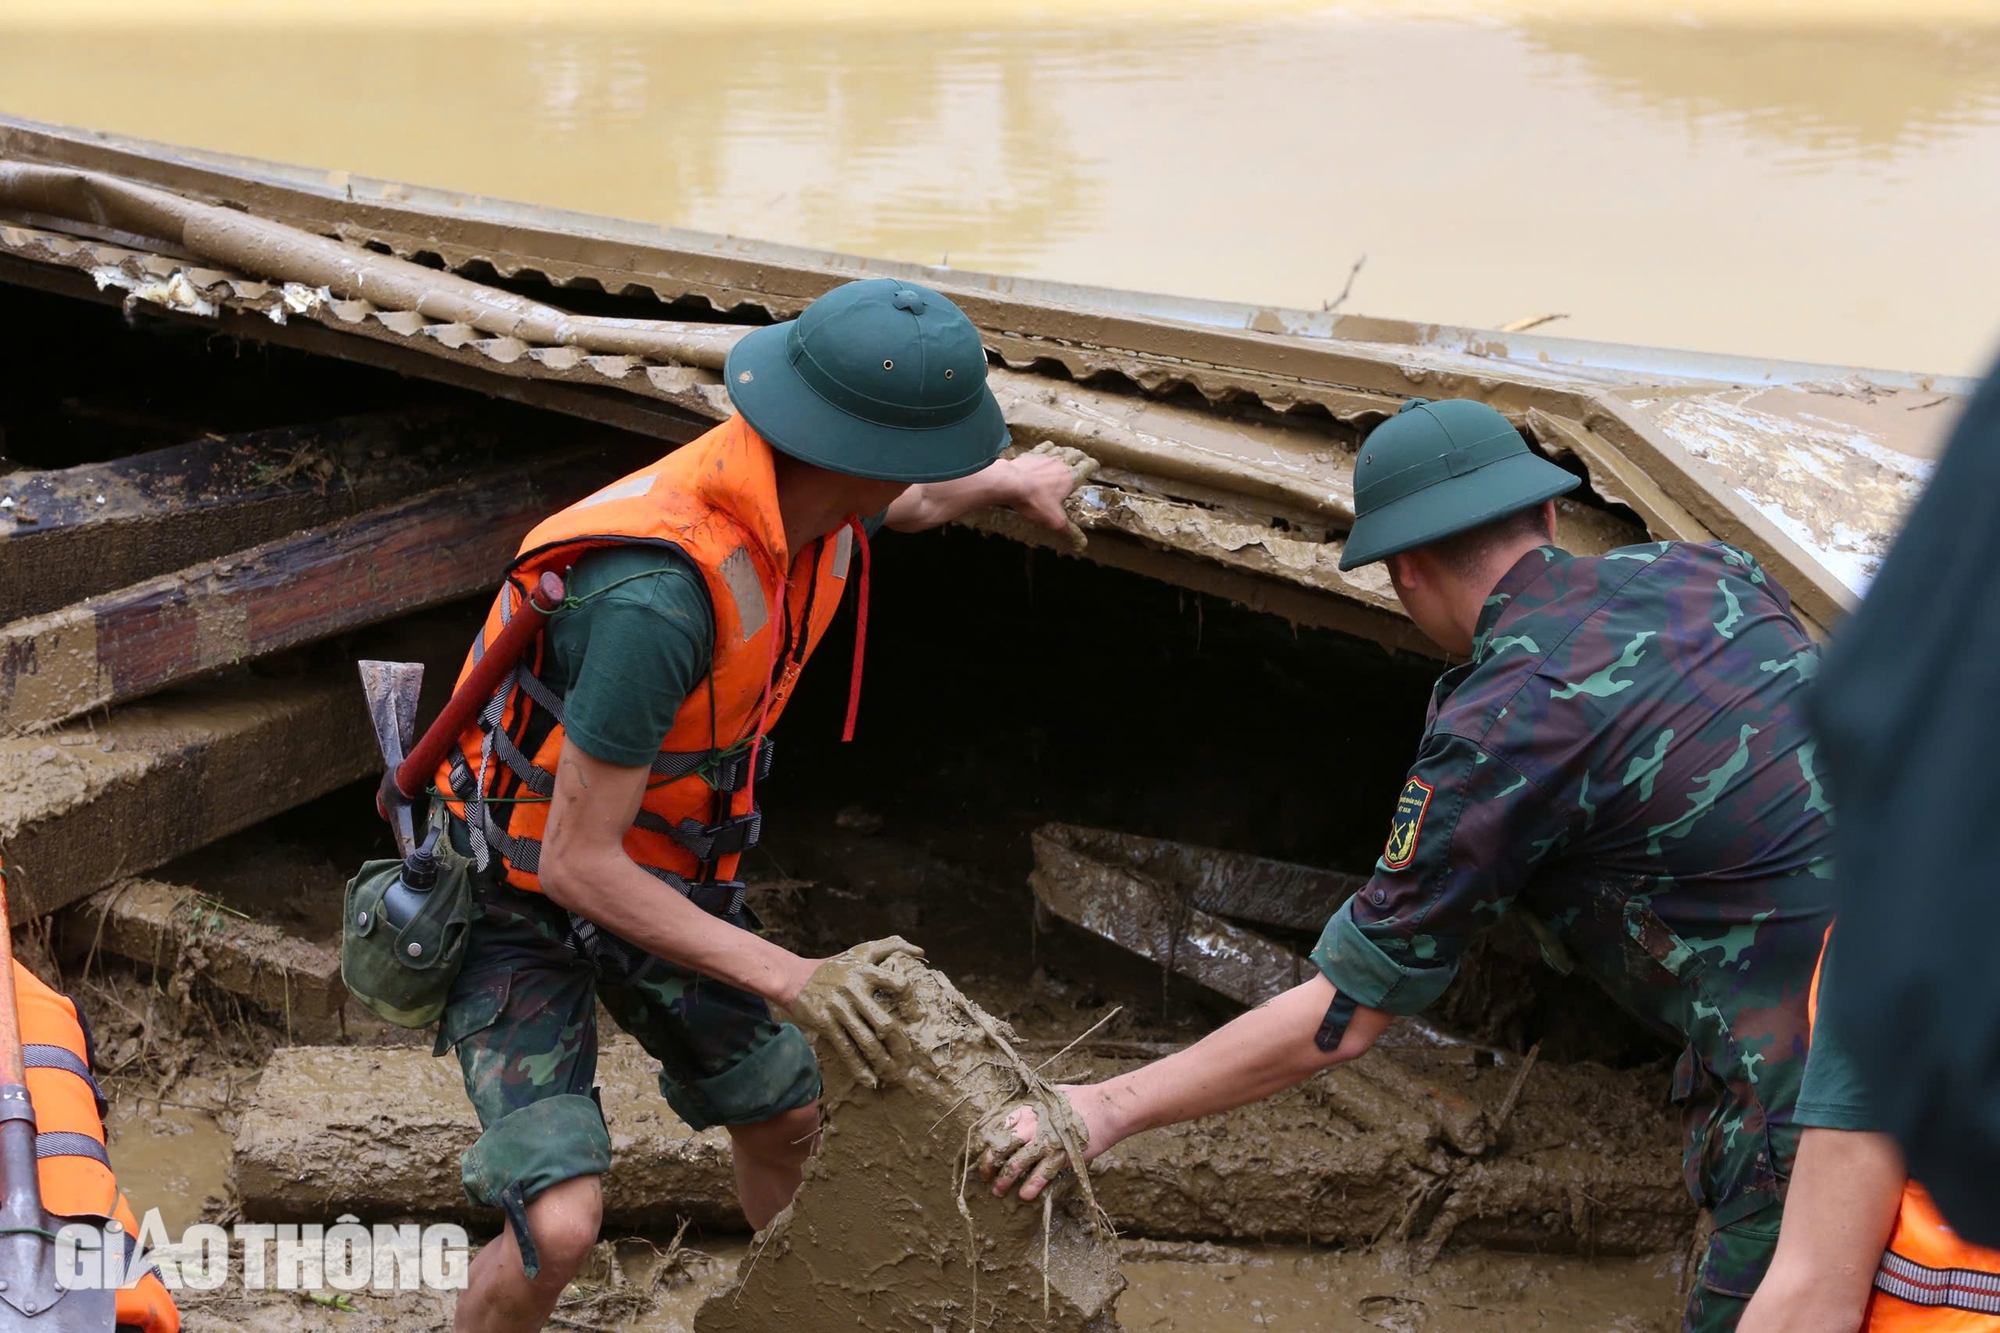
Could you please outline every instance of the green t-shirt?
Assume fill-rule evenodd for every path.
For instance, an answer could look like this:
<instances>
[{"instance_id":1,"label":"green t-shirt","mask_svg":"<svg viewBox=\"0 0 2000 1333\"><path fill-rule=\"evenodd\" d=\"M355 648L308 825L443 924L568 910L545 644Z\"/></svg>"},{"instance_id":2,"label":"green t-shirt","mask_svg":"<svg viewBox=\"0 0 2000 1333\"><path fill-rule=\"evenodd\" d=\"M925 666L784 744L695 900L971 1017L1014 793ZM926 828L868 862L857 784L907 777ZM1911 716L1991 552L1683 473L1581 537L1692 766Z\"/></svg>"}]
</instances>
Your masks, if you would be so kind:
<instances>
[{"instance_id":1,"label":"green t-shirt","mask_svg":"<svg viewBox=\"0 0 2000 1333\"><path fill-rule=\"evenodd\" d=\"M658 753L684 697L707 676L713 656L714 617L706 586L694 564L675 548L628 546L593 550L577 560L567 581L571 594L589 602L551 617L548 633L555 678L550 682L565 693L564 728L567 738L596 760L624 767L648 766Z\"/></svg>"},{"instance_id":2,"label":"green t-shirt","mask_svg":"<svg viewBox=\"0 0 2000 1333\"><path fill-rule=\"evenodd\" d=\"M1794 1119L1801 1126L1841 1130L1880 1132L1882 1128L1869 1108L1858 1070L1849 1052L1829 1023L1815 1022L1808 1058ZM1828 996L1832 993L1836 970L1834 951L1828 948L1820 976L1819 1011L1823 1021Z\"/></svg>"},{"instance_id":3,"label":"green t-shirt","mask_svg":"<svg viewBox=\"0 0 2000 1333\"><path fill-rule=\"evenodd\" d=\"M577 561L567 580L571 596L591 599L584 605L552 616L548 633L556 673L552 682L565 695L565 733L582 751L603 762L625 767L648 766L659 751L684 698L707 677L713 659L714 616L706 585L692 561L676 548L623 545L591 551ZM887 511L862 525L871 539L882 526Z\"/></svg>"}]
</instances>

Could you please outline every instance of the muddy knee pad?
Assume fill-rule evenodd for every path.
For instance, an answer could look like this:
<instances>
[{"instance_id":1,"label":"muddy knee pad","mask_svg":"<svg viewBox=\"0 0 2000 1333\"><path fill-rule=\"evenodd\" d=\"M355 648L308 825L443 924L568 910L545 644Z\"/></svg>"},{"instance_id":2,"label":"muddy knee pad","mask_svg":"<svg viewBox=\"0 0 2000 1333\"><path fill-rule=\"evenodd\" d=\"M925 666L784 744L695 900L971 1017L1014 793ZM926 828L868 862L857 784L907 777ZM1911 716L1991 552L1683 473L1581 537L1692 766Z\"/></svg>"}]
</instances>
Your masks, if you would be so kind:
<instances>
[{"instance_id":1,"label":"muddy knee pad","mask_svg":"<svg viewBox=\"0 0 2000 1333\"><path fill-rule=\"evenodd\" d=\"M526 1220L525 1206L550 1187L575 1177L604 1173L610 1166L610 1139L601 1108L594 1096L564 1094L539 1100L510 1113L493 1124L460 1159L463 1188L474 1205L502 1207L516 1233L526 1276L532 1281L539 1273L538 1254Z\"/></svg>"},{"instance_id":2,"label":"muddy knee pad","mask_svg":"<svg viewBox=\"0 0 2000 1333\"><path fill-rule=\"evenodd\" d=\"M663 1067L659 1080L660 1089L672 1110L693 1129L758 1123L818 1101L822 1082L811 1046L797 1026L788 1023L768 1029L770 1033L720 1073L698 1078Z\"/></svg>"}]
</instances>

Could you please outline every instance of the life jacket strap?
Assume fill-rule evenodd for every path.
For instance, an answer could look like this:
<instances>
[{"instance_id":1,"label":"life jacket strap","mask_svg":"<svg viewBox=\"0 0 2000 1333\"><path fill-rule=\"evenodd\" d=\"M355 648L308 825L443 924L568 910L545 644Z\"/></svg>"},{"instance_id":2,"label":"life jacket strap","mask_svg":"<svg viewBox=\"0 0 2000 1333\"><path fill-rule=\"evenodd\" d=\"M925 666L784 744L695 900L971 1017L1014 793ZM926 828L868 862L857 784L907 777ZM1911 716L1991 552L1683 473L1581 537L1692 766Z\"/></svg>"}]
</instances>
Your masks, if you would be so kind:
<instances>
[{"instance_id":1,"label":"life jacket strap","mask_svg":"<svg viewBox=\"0 0 2000 1333\"><path fill-rule=\"evenodd\" d=\"M716 823L706 825L687 817L675 825L642 808L635 817L634 827L669 836L696 857L704 866L726 856L739 855L759 844L761 830L761 810L754 809L747 814L730 816Z\"/></svg>"},{"instance_id":2,"label":"life jacket strap","mask_svg":"<svg viewBox=\"0 0 2000 1333\"><path fill-rule=\"evenodd\" d=\"M82 1079L91 1091L101 1120L108 1110L109 1104L82 1056L62 1046L27 1042L23 1047L23 1068L57 1069Z\"/></svg>"},{"instance_id":3,"label":"life jacket strap","mask_svg":"<svg viewBox=\"0 0 2000 1333\"><path fill-rule=\"evenodd\" d=\"M2000 1274L1975 1270L1931 1268L1890 1250L1886 1250L1873 1283L1876 1289L1905 1302L1927 1308L1947 1308L1977 1313L2000 1315Z\"/></svg>"},{"instance_id":4,"label":"life jacket strap","mask_svg":"<svg viewBox=\"0 0 2000 1333\"><path fill-rule=\"evenodd\" d=\"M858 590L857 616L848 703L841 740L849 743L854 738L860 700L869 615L871 551L865 525L857 517L849 522L861 555L861 568Z\"/></svg>"},{"instance_id":5,"label":"life jacket strap","mask_svg":"<svg viewBox=\"0 0 2000 1333\"><path fill-rule=\"evenodd\" d=\"M559 725L564 722L564 695L557 691L528 668L524 662L517 665L514 675L514 683L538 705L552 714Z\"/></svg>"},{"instance_id":6,"label":"life jacket strap","mask_svg":"<svg viewBox=\"0 0 2000 1333\"><path fill-rule=\"evenodd\" d=\"M97 1161L109 1170L111 1164L104 1146L88 1134L70 1131L51 1131L36 1134L35 1155L38 1160L56 1157L82 1157Z\"/></svg>"}]
</instances>

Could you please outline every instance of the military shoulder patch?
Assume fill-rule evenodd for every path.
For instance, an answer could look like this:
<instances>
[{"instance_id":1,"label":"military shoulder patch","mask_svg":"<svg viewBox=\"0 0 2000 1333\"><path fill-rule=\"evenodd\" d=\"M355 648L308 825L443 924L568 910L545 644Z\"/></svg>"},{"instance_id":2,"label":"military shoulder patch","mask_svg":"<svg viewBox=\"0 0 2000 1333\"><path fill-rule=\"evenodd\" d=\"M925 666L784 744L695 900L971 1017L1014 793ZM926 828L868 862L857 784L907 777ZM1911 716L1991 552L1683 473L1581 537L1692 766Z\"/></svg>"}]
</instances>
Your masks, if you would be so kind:
<instances>
[{"instance_id":1,"label":"military shoulder patch","mask_svg":"<svg viewBox=\"0 0 2000 1333\"><path fill-rule=\"evenodd\" d=\"M1399 797L1382 859L1385 868L1395 870L1407 868L1413 861L1421 827L1434 791L1432 786L1417 778L1410 778Z\"/></svg>"}]
</instances>

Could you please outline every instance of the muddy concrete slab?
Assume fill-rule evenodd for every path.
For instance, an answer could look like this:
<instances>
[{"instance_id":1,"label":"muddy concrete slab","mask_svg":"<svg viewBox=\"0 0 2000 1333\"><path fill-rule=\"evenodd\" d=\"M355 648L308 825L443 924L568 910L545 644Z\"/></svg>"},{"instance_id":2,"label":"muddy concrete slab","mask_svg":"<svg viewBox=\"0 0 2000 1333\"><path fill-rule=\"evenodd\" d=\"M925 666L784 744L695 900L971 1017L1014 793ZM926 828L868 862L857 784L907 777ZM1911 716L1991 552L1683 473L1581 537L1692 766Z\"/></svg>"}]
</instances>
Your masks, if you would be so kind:
<instances>
[{"instance_id":1,"label":"muddy concrete slab","mask_svg":"<svg viewBox=\"0 0 2000 1333\"><path fill-rule=\"evenodd\" d=\"M995 1198L980 1186L973 1158L983 1124L1016 1104L1037 1082L1005 1030L936 972L903 954L883 964L908 984L900 1006L912 1044L905 1072L882 1089L861 1085L839 1061L825 1063L827 1132L794 1202L759 1237L734 1286L706 1302L696 1322L698 1333L749 1333L781 1326L804 1331L1019 1328L1116 1333L1113 1303L1124 1285L1109 1224L1077 1188L1041 1207Z\"/></svg>"},{"instance_id":2,"label":"muddy concrete slab","mask_svg":"<svg viewBox=\"0 0 2000 1333\"><path fill-rule=\"evenodd\" d=\"M235 1177L244 1215L255 1220L316 1221L349 1211L365 1217L409 1216L491 1222L492 1216L467 1204L460 1182L459 1155L477 1139L480 1126L464 1094L457 1059L432 1057L427 1049L318 1046L280 1049L271 1056L249 1108L239 1117L234 1142ZM669 1110L656 1085L658 1065L627 1037L606 1040L598 1065L602 1100L612 1137L613 1166L604 1183L607 1225L670 1231L685 1217L705 1226L748 1230L736 1201L727 1135L719 1129L695 1134Z\"/></svg>"}]
</instances>

